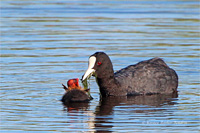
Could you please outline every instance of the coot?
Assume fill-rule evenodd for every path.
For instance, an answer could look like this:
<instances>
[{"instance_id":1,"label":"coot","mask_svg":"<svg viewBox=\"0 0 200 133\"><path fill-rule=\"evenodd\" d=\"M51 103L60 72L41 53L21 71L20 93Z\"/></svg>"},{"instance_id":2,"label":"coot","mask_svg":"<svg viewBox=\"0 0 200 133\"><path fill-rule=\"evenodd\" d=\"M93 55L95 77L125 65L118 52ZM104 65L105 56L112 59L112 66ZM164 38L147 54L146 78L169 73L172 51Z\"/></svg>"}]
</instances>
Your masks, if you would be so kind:
<instances>
[{"instance_id":1,"label":"coot","mask_svg":"<svg viewBox=\"0 0 200 133\"><path fill-rule=\"evenodd\" d=\"M64 89L66 90L66 92L63 96L61 100L64 104L66 104L70 102L87 102L91 100L91 98L87 93L88 90L86 90L82 89L79 85L79 79L69 79L67 83L68 87L66 87L66 86L62 84Z\"/></svg>"},{"instance_id":2,"label":"coot","mask_svg":"<svg viewBox=\"0 0 200 133\"><path fill-rule=\"evenodd\" d=\"M116 96L137 95L160 94L167 94L172 93L177 91L178 83L178 77L175 71L168 66L161 58L153 58L149 60L142 61L134 65L131 65L118 71L114 73L113 66L111 61L107 54L103 52L96 52L96 53L90 56L89 59L89 63L87 71L85 73L82 78L82 81L86 80L92 75L96 77L97 84L99 85L100 92L102 96Z\"/></svg>"}]
</instances>

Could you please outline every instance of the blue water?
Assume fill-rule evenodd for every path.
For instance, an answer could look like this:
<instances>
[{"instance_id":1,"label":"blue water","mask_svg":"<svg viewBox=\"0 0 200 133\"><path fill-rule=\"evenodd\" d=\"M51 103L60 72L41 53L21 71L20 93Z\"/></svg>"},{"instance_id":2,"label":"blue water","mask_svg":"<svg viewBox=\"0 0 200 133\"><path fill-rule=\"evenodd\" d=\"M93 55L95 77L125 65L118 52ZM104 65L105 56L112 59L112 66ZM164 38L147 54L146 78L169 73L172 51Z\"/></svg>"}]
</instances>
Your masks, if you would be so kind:
<instances>
[{"instance_id":1,"label":"blue water","mask_svg":"<svg viewBox=\"0 0 200 133\"><path fill-rule=\"evenodd\" d=\"M200 64L199 44L200 30L200 14L199 1L184 0L170 1L172 0L153 1L149 0L143 1L113 1L83 1L79 0L73 1L67 1L63 0L53 1L42 0L28 1L22 0L18 1L7 0L1 2L1 89L0 93L1 97L0 107L1 123L1 132L22 132L41 131L46 132L106 132L199 132L199 102ZM88 57L97 51L104 51L109 55L113 63L114 69L116 71L129 65L154 57L160 57L164 59L168 65L178 72L179 80L178 97L174 96L161 96L159 95L147 96L125 97L100 99L99 89L93 77L90 81L91 94L94 98L89 104L74 104L70 107L66 107L59 101L64 93L61 83L66 84L67 80L73 78L81 78L87 68L88 62Z\"/></svg>"}]
</instances>

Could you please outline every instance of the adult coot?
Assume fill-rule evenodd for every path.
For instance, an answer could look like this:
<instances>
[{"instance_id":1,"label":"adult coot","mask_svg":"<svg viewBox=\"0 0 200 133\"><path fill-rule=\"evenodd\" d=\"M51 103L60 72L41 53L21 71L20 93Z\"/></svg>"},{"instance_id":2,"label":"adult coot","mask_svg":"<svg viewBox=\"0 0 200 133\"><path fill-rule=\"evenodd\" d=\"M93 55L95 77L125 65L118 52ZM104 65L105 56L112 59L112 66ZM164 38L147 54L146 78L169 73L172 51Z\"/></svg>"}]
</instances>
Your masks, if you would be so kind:
<instances>
[{"instance_id":1,"label":"adult coot","mask_svg":"<svg viewBox=\"0 0 200 133\"><path fill-rule=\"evenodd\" d=\"M83 81L90 77L92 75L96 77L97 84L99 85L101 95L104 96L110 96L110 95L114 96L137 95L160 94L167 94L172 93L177 91L178 83L178 77L175 71L167 66L167 64L160 58L153 58L149 60L142 61L134 65L131 65L118 71L114 74L113 66L111 61L107 54L103 52L96 52L96 53L90 56L89 59L89 63L88 68L84 75L83 74L82 81Z\"/></svg>"},{"instance_id":2,"label":"adult coot","mask_svg":"<svg viewBox=\"0 0 200 133\"><path fill-rule=\"evenodd\" d=\"M66 90L66 92L63 96L61 100L64 104L66 104L70 102L87 102L91 100L92 99L87 93L88 90L86 90L82 89L79 85L79 80L78 78L76 79L72 79L68 80L67 84L68 86L67 88L66 86L62 84L64 89Z\"/></svg>"}]
</instances>

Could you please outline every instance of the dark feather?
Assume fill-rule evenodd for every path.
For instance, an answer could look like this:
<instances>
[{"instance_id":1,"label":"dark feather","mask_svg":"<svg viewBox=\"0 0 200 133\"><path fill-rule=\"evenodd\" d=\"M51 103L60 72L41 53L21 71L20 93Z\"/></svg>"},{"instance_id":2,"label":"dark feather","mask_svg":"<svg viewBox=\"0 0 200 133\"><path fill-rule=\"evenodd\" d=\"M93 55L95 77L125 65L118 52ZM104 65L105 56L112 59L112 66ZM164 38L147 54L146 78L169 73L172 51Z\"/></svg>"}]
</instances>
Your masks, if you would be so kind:
<instances>
[{"instance_id":1,"label":"dark feather","mask_svg":"<svg viewBox=\"0 0 200 133\"><path fill-rule=\"evenodd\" d=\"M79 89L74 89L67 91L63 96L61 100L63 103L74 102L86 102L90 100L91 100L89 96L83 91Z\"/></svg>"},{"instance_id":2,"label":"dark feather","mask_svg":"<svg viewBox=\"0 0 200 133\"><path fill-rule=\"evenodd\" d=\"M115 96L134 95L141 95L162 94L166 94L170 93L177 92L178 82L178 77L176 73L173 69L169 68L167 64L160 58L154 58L149 60L143 61L140 62L134 65L131 65L118 71L115 74L113 68L112 63L108 55L103 52L97 52L94 54L90 56L92 56L96 57L96 62L94 67L96 75L97 82L100 88L101 95L103 96L107 96L111 95ZM97 62L103 63L99 66Z\"/></svg>"}]
</instances>

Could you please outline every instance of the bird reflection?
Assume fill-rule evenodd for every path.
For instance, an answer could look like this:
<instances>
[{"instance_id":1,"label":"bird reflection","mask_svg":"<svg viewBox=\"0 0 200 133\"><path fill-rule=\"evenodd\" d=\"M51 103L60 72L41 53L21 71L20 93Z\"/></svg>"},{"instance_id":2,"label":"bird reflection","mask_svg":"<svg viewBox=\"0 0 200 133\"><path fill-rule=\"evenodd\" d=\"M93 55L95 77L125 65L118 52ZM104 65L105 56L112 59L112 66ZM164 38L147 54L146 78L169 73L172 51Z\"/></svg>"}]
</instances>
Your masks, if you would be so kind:
<instances>
[{"instance_id":1,"label":"bird reflection","mask_svg":"<svg viewBox=\"0 0 200 133\"><path fill-rule=\"evenodd\" d=\"M108 98L102 97L101 100L96 108L95 113L95 126L96 132L112 132L112 128L113 126L112 122L113 117L114 107L118 106L122 106L125 108L123 109L130 112L127 112L131 114L136 113L142 113L160 111L165 109L161 108L159 108L165 105L172 105L176 104L175 98L179 97L177 93L172 93L174 94L162 95L161 94L155 95L141 95L137 96L117 97L106 97ZM146 108L148 109L144 109L144 107ZM131 108L135 108L134 110ZM126 106L129 105L131 106ZM142 109L141 107L142 105Z\"/></svg>"},{"instance_id":2,"label":"bird reflection","mask_svg":"<svg viewBox=\"0 0 200 133\"><path fill-rule=\"evenodd\" d=\"M62 104L64 105L64 111L67 110L69 112L74 111L72 110L80 111L78 110L85 111L89 109L89 102L71 102L69 103Z\"/></svg>"},{"instance_id":3,"label":"bird reflection","mask_svg":"<svg viewBox=\"0 0 200 133\"><path fill-rule=\"evenodd\" d=\"M178 95L177 93L171 93L173 94L163 95L165 94L149 95L127 96L119 97L112 96L108 97L102 97L99 102L99 103L96 107L94 113L91 115L94 116L94 117L92 129L94 129L96 133L97 132L112 132L113 122L114 116L113 114L116 106L123 109L126 113L130 114L141 113L147 113L166 110L169 109L165 107L163 108L162 106L178 104L176 102ZM67 111L71 113L73 110L80 111L78 110L84 111L88 111L90 107L90 104L86 102L87 103L81 102L83 103L69 103L64 106L67 107Z\"/></svg>"}]
</instances>

